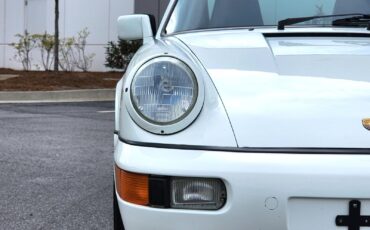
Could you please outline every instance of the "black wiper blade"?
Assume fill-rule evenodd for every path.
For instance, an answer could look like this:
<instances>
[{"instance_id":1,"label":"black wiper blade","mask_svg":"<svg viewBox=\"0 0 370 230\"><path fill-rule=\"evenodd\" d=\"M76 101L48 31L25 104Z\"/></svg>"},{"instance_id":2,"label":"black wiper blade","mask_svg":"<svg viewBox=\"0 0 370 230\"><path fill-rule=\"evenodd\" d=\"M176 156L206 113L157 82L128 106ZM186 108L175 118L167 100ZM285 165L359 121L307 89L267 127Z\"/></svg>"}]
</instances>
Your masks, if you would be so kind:
<instances>
[{"instance_id":1,"label":"black wiper blade","mask_svg":"<svg viewBox=\"0 0 370 230\"><path fill-rule=\"evenodd\" d=\"M370 30L370 13L369 15L365 15L359 16L349 17L341 19L334 20L332 24L334 25L332 26L350 26L363 27L367 27L367 30Z\"/></svg>"},{"instance_id":2,"label":"black wiper blade","mask_svg":"<svg viewBox=\"0 0 370 230\"><path fill-rule=\"evenodd\" d=\"M278 30L284 30L286 25L291 25L308 21L316 19L325 18L338 17L355 16L359 16L366 17L370 15L364 14L360 14L354 13L352 14L342 14L324 15L318 16L306 17L290 18L282 20L278 22Z\"/></svg>"}]
</instances>

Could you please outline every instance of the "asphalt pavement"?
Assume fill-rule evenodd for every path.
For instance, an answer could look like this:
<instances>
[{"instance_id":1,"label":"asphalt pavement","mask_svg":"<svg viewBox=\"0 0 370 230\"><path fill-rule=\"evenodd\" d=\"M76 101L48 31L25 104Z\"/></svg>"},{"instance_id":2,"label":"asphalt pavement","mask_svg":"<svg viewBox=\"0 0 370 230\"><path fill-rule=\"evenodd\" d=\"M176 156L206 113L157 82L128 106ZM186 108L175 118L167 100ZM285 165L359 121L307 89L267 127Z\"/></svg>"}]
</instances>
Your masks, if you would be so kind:
<instances>
[{"instance_id":1,"label":"asphalt pavement","mask_svg":"<svg viewBox=\"0 0 370 230\"><path fill-rule=\"evenodd\" d=\"M114 123L113 102L86 102L82 103L40 104L0 104L0 229L18 229L112 229L113 136Z\"/></svg>"}]
</instances>

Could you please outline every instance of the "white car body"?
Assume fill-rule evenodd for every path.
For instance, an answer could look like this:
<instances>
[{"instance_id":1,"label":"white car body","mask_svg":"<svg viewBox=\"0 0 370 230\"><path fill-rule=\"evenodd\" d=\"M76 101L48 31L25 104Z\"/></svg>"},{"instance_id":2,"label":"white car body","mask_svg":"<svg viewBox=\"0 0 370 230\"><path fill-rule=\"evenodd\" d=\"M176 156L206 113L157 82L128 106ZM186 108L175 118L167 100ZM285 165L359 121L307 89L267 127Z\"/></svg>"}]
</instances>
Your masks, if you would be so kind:
<instances>
[{"instance_id":1,"label":"white car body","mask_svg":"<svg viewBox=\"0 0 370 230\"><path fill-rule=\"evenodd\" d=\"M370 117L370 32L363 28L287 28L283 31L272 28L218 30L179 34L167 36L158 33L155 38L149 38L133 59L124 78L118 83L116 103L115 165L126 171L151 175L191 177L219 178L226 184L227 202L220 210L212 211L162 209L131 204L117 197L124 225L126 230L183 230L187 229L232 230L258 229L271 230L338 230L335 223L337 215L348 215L348 205L351 200L361 200L361 216L370 216L370 132L362 125L362 120ZM143 129L131 118L127 104L129 96L124 91L129 87L138 68L148 60L157 56L169 56L178 58L188 64L203 80L204 100L202 110L191 125L179 132L169 135L157 135ZM321 37L314 34L326 34ZM163 29L164 21L159 30Z\"/></svg>"}]
</instances>

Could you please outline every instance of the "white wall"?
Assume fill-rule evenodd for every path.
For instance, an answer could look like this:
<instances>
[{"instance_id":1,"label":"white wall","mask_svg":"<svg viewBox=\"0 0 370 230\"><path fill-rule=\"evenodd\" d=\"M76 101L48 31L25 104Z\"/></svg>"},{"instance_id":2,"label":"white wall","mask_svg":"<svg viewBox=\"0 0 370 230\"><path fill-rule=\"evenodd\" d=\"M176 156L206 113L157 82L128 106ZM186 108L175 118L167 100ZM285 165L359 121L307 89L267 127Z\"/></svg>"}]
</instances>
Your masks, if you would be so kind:
<instances>
[{"instance_id":1,"label":"white wall","mask_svg":"<svg viewBox=\"0 0 370 230\"><path fill-rule=\"evenodd\" d=\"M5 29L4 33L0 35L0 36L4 37L4 43L1 47L3 52L0 56L3 56L3 67L10 68L19 68L22 66L13 60L15 52L13 48L8 45L16 41L15 34L23 33L25 28L24 11L24 2L21 0L3 0L3 5L0 5L1 8L0 13L3 9L4 14L1 14L4 18L3 26Z\"/></svg>"},{"instance_id":2,"label":"white wall","mask_svg":"<svg viewBox=\"0 0 370 230\"><path fill-rule=\"evenodd\" d=\"M47 4L48 0L28 0L28 5L25 9L25 26L28 32L32 34L39 33L37 34L44 33L47 29L47 19L48 21L47 14Z\"/></svg>"},{"instance_id":3,"label":"white wall","mask_svg":"<svg viewBox=\"0 0 370 230\"><path fill-rule=\"evenodd\" d=\"M103 71L108 70L104 67L105 59L105 47L108 41L117 40L116 23L117 18L121 15L134 13L134 0L60 0L60 38L76 36L78 32L87 27L91 33L88 39L88 45L87 52L96 54L93 64L92 71ZM54 0L28 0L30 4L26 8L23 0L0 0L0 67L13 68L17 69L22 68L20 64L12 59L14 55L14 49L7 44L17 41L14 34L23 33L26 28L32 33L42 33L46 31L49 33L54 33ZM35 63L39 61L39 52L34 52L33 58Z\"/></svg>"},{"instance_id":4,"label":"white wall","mask_svg":"<svg viewBox=\"0 0 370 230\"><path fill-rule=\"evenodd\" d=\"M5 50L4 46L5 42L5 16L6 18L5 11L5 0L0 0L0 66L5 66Z\"/></svg>"}]
</instances>

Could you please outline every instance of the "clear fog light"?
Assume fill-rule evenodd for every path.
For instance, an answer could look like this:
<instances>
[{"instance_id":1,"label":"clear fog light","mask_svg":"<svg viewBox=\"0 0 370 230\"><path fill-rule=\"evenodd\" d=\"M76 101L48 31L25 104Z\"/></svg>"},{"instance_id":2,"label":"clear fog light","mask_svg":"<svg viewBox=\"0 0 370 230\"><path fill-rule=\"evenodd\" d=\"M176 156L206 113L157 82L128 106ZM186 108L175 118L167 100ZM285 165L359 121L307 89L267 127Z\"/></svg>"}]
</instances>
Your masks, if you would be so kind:
<instances>
[{"instance_id":1,"label":"clear fog light","mask_svg":"<svg viewBox=\"0 0 370 230\"><path fill-rule=\"evenodd\" d=\"M217 210L223 207L226 201L226 189L224 184L221 180L217 179L193 178L171 178L171 208L186 209L211 210Z\"/></svg>"}]
</instances>

